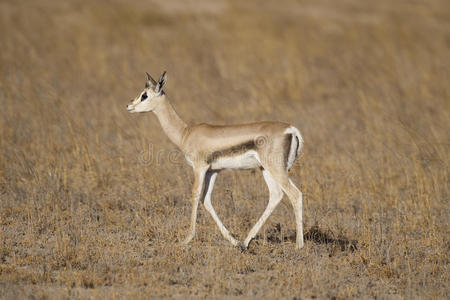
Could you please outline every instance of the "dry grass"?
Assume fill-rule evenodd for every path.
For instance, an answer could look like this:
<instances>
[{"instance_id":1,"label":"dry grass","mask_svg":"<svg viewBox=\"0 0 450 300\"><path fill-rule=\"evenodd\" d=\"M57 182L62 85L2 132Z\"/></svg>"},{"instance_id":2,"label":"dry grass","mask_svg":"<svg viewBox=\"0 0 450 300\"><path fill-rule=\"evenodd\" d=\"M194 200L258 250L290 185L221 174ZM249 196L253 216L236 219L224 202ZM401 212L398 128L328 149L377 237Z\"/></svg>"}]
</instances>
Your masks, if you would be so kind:
<instances>
[{"instance_id":1,"label":"dry grass","mask_svg":"<svg viewBox=\"0 0 450 300\"><path fill-rule=\"evenodd\" d=\"M213 296L329 298L367 297L449 298L450 211L449 206L450 6L448 1L331 1L150 1L13 1L0 1L0 295L4 298L28 297L55 298L73 297L144 298L151 296ZM305 248L299 252L293 248L294 216L287 200L278 207L248 251L241 253L223 239L210 216L200 207L197 237L186 249L177 244L187 233L190 205L187 200L192 179L191 169L181 160L169 162L174 149L151 114L129 115L124 105L143 88L145 70L156 76L164 70L168 70L167 92L180 115L188 122L231 123L268 119L288 121L301 129L305 140L304 154L290 173L304 192ZM219 177L213 200L220 216L234 234L242 240L262 212L269 199L259 171L223 172Z\"/></svg>"}]
</instances>

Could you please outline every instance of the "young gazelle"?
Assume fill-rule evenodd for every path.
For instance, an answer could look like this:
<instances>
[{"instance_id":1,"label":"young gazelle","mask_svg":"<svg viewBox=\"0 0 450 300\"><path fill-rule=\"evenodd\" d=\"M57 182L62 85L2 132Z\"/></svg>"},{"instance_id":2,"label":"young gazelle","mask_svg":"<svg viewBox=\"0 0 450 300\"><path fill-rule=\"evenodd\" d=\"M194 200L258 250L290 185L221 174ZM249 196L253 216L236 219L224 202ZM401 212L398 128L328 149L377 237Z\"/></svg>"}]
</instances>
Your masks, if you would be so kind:
<instances>
[{"instance_id":1,"label":"young gazelle","mask_svg":"<svg viewBox=\"0 0 450 300\"><path fill-rule=\"evenodd\" d=\"M205 124L189 125L183 122L173 108L162 89L166 81L166 72L156 82L147 72L147 80L144 90L126 108L131 113L152 111L158 118L164 131L170 140L179 147L184 154L187 161L192 167L194 172L194 183L192 189L192 213L189 233L183 244L189 243L195 234L198 203L202 199L205 207L217 224L223 236L235 246L247 248L250 242L255 236L281 200L284 192L288 197L293 207L296 221L296 246L299 250L304 245L302 219L302 193L288 177L288 172L300 152L303 142L302 137L298 129L288 124L279 122L261 122L246 124L223 126ZM260 168L270 193L268 204L263 214L250 231L243 244L235 239L221 222L214 209L211 202L211 195L215 181L220 170L227 169L248 169L250 168Z\"/></svg>"}]
</instances>

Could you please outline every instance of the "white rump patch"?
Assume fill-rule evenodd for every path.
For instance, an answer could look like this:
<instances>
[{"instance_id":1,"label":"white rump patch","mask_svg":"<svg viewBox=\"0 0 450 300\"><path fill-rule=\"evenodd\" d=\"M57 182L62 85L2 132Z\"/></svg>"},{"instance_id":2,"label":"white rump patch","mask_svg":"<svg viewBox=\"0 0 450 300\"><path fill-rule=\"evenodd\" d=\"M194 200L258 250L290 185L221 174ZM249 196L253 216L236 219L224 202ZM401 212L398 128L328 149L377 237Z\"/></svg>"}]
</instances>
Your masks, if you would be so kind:
<instances>
[{"instance_id":1,"label":"white rump patch","mask_svg":"<svg viewBox=\"0 0 450 300\"><path fill-rule=\"evenodd\" d=\"M293 126L290 126L290 127L286 129L284 133L287 134L291 134L292 136L290 150L288 155L287 166L287 170L289 170L292 166L295 160L300 153L303 146L303 139L301 135L299 130Z\"/></svg>"}]
</instances>

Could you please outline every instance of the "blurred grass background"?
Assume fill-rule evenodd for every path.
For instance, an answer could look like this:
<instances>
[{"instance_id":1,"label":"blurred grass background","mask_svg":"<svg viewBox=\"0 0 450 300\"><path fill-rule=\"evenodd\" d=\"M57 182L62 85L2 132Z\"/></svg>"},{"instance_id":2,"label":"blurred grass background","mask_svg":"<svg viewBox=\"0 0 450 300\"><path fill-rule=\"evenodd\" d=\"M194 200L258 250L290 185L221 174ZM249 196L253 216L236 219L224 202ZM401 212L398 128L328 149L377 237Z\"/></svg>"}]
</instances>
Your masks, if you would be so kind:
<instances>
[{"instance_id":1,"label":"blurred grass background","mask_svg":"<svg viewBox=\"0 0 450 300\"><path fill-rule=\"evenodd\" d=\"M107 0L94 1L0 1L0 297L74 298L83 297L213 296L331 298L366 297L449 298L449 210L450 3L444 0L416 1L299 0L270 1L139 1ZM294 250L294 217L289 202L283 200L247 252L242 253L224 241L211 217L200 207L196 239L186 248L176 245L186 235L191 207L188 200L192 178L190 167L180 159L170 163L175 146L166 138L152 114L129 115L124 106L143 89L146 70L156 77L165 69L168 73L166 92L180 115L189 123L231 124L261 120L281 120L300 128L305 140L304 153L291 171L291 176L304 193L305 249ZM259 171L221 172L212 200L223 221L238 238L242 240L264 209L269 196Z\"/></svg>"}]
</instances>

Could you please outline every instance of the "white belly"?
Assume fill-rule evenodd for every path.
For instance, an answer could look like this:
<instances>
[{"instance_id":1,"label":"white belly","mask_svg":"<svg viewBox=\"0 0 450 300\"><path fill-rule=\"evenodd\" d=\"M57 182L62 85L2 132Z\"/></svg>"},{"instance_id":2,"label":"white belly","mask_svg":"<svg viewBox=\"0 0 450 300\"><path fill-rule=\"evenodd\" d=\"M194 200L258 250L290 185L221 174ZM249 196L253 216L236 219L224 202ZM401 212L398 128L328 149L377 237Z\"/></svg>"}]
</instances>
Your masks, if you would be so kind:
<instances>
[{"instance_id":1,"label":"white belly","mask_svg":"<svg viewBox=\"0 0 450 300\"><path fill-rule=\"evenodd\" d=\"M222 169L249 169L256 168L261 166L257 153L254 151L249 151L238 156L222 157L218 158L211 163L211 169L217 170Z\"/></svg>"}]
</instances>

